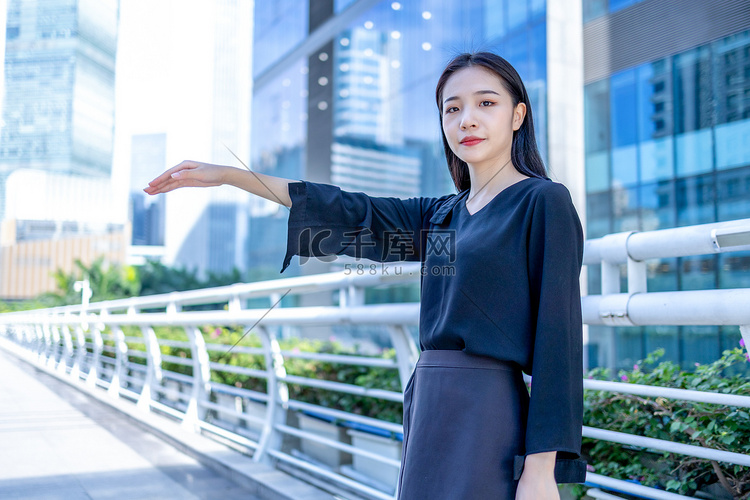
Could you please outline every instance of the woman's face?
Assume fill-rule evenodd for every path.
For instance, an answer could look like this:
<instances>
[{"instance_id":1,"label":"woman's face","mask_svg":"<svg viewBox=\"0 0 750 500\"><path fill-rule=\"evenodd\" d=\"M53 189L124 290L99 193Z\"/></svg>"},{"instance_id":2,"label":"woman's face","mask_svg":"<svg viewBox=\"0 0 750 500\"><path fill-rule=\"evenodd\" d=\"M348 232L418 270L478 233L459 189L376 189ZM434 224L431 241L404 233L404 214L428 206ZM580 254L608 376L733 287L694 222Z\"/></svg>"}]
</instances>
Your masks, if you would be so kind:
<instances>
[{"instance_id":1,"label":"woman's face","mask_svg":"<svg viewBox=\"0 0 750 500\"><path fill-rule=\"evenodd\" d=\"M500 77L480 66L471 66L457 71L447 80L441 96L443 131L453 153L473 168L481 170L504 164L509 159L514 131L521 127L526 111L526 106L521 102L514 108L511 96L502 84Z\"/></svg>"}]
</instances>

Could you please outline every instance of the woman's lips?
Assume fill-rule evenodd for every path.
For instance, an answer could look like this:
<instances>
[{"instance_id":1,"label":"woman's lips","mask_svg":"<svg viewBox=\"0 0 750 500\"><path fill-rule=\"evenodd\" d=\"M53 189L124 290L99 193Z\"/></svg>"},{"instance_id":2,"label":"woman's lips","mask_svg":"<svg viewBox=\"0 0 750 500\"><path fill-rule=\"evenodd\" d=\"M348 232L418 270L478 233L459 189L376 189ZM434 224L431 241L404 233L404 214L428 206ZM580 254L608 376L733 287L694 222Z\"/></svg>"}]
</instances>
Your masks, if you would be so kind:
<instances>
[{"instance_id":1,"label":"woman's lips","mask_svg":"<svg viewBox=\"0 0 750 500\"><path fill-rule=\"evenodd\" d=\"M460 143L461 145L468 146L473 146L478 144L485 140L484 139L476 137L468 137L463 139Z\"/></svg>"}]
</instances>

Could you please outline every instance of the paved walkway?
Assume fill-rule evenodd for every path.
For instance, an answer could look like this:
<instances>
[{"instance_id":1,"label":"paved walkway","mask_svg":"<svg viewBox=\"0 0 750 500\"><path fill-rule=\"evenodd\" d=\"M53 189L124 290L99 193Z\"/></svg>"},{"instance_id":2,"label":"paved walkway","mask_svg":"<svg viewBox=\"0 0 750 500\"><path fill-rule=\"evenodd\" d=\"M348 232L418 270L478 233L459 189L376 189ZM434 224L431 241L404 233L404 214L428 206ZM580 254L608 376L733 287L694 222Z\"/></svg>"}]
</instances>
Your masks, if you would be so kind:
<instances>
[{"instance_id":1,"label":"paved walkway","mask_svg":"<svg viewBox=\"0 0 750 500\"><path fill-rule=\"evenodd\" d=\"M188 500L200 499L257 500L249 491L209 469L130 422L118 412L0 350L0 499L49 500L131 499Z\"/></svg>"}]
</instances>

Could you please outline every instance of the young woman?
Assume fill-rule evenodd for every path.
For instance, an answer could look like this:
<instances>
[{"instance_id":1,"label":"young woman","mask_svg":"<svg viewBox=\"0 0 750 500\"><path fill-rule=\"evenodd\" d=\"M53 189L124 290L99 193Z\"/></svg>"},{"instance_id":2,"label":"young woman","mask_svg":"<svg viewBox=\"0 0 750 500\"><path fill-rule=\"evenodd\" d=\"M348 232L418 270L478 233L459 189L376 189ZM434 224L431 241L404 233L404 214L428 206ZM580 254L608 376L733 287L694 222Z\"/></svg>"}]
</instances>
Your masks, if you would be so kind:
<instances>
[{"instance_id":1,"label":"young woman","mask_svg":"<svg viewBox=\"0 0 750 500\"><path fill-rule=\"evenodd\" d=\"M549 179L537 149L529 100L523 83L514 68L502 58L492 53L462 54L449 63L438 81L436 97L448 166L458 193L437 198L389 198L342 191L337 186L301 181L297 182L223 166L185 161L151 182L146 192L156 195L179 187L229 184L290 207L287 248L282 273L293 256L347 255L379 261L412 260L422 262L420 324L421 356L404 392L404 446L398 489L400 499L476 500L481 499L559 500L557 483L585 481L585 462L580 457L582 422L582 327L579 282L583 249L582 228L566 187ZM532 375L531 396L523 380L522 372Z\"/></svg>"}]
</instances>

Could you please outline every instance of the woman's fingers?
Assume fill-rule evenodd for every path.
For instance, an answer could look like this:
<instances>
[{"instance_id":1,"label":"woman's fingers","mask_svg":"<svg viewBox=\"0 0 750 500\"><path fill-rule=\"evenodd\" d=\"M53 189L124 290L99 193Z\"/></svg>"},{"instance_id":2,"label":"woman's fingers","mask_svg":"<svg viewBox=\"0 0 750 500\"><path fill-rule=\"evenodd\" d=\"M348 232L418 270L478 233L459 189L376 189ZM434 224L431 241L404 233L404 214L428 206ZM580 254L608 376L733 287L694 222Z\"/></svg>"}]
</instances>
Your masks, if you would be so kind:
<instances>
[{"instance_id":1,"label":"woman's fingers","mask_svg":"<svg viewBox=\"0 0 750 500\"><path fill-rule=\"evenodd\" d=\"M197 162L189 161L184 161L179 164L167 170L163 173L150 182L149 181L149 186L156 186L165 182L171 179L172 174L181 171L185 170L194 169L199 165Z\"/></svg>"},{"instance_id":2,"label":"woman's fingers","mask_svg":"<svg viewBox=\"0 0 750 500\"><path fill-rule=\"evenodd\" d=\"M153 180L149 184L144 190L147 193L153 195L168 192L181 187L208 187L221 185L221 166L206 164L190 161L184 161L178 165L169 169Z\"/></svg>"}]
</instances>

